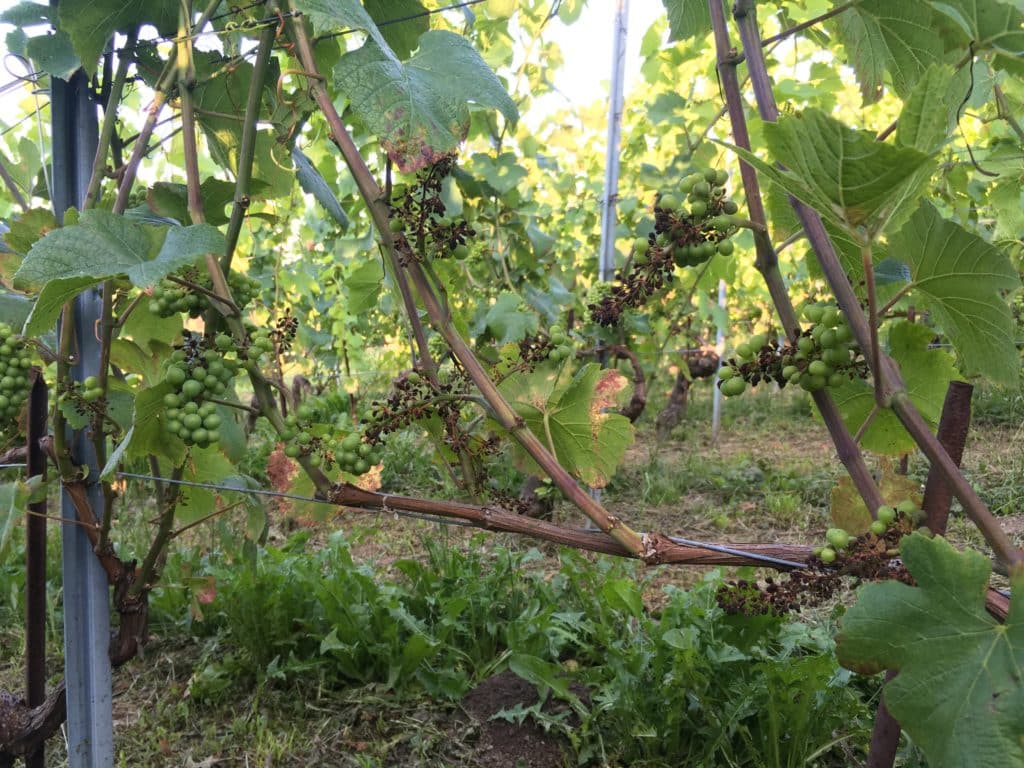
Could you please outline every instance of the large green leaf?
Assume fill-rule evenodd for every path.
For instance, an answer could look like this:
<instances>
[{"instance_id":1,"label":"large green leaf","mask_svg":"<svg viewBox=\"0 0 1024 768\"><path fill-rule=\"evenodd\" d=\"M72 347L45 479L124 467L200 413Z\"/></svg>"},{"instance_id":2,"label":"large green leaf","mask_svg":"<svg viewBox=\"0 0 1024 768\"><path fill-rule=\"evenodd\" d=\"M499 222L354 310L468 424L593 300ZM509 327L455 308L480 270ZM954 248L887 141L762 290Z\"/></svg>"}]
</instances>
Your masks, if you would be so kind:
<instances>
[{"instance_id":1,"label":"large green leaf","mask_svg":"<svg viewBox=\"0 0 1024 768\"><path fill-rule=\"evenodd\" d=\"M26 45L26 51L37 69L61 79L68 80L81 65L81 61L75 52L70 37L62 30L50 35L43 35L29 38Z\"/></svg>"},{"instance_id":2,"label":"large green leaf","mask_svg":"<svg viewBox=\"0 0 1024 768\"><path fill-rule=\"evenodd\" d=\"M703 37L711 32L711 19L707 0L661 0L668 14L669 26L669 41L676 41L684 40L695 37ZM729 17L727 9L725 17ZM728 5L723 1L723 7Z\"/></svg>"},{"instance_id":3,"label":"large green leaf","mask_svg":"<svg viewBox=\"0 0 1024 768\"><path fill-rule=\"evenodd\" d=\"M949 382L960 378L951 356L945 351L928 349L929 343L934 336L934 331L923 325L903 322L894 325L889 334L889 353L898 364L911 400L932 428L937 425ZM878 453L897 454L913 450L915 444L892 410L883 409L873 416L871 423L864 431L861 441L862 447ZM874 409L875 401L872 387L866 381L856 380L830 391L851 434L858 432Z\"/></svg>"},{"instance_id":4,"label":"large green leaf","mask_svg":"<svg viewBox=\"0 0 1024 768\"><path fill-rule=\"evenodd\" d=\"M221 253L224 248L224 236L214 227L204 224L181 227L155 227L142 225L110 212L99 210L86 210L80 217L78 224L53 230L33 245L15 276L18 285L42 286L53 280L86 277L102 279L124 274L138 287L150 286L166 275L195 262L205 253Z\"/></svg>"},{"instance_id":5,"label":"large green leaf","mask_svg":"<svg viewBox=\"0 0 1024 768\"><path fill-rule=\"evenodd\" d=\"M164 381L156 385L142 390L136 395L135 400L132 426L115 452L130 459L146 457L151 454L169 459L173 465L180 465L186 454L186 446L179 438L168 433L164 427L167 408L163 400L166 395L172 393L175 389L168 383Z\"/></svg>"},{"instance_id":6,"label":"large green leaf","mask_svg":"<svg viewBox=\"0 0 1024 768\"><path fill-rule=\"evenodd\" d=\"M455 150L468 133L470 122L469 102L488 108L496 108L513 124L518 118L517 109L497 77L466 38L444 30L433 30L420 37L418 53L403 64L389 49L369 40L358 50L345 54L335 68L336 85L349 97L352 110L380 139L390 156L403 172L415 171Z\"/></svg>"},{"instance_id":7,"label":"large green leaf","mask_svg":"<svg viewBox=\"0 0 1024 768\"><path fill-rule=\"evenodd\" d=\"M349 224L349 219L336 196L315 166L305 154L295 146L292 150L292 158L295 165L296 175L303 191L312 195L321 206L338 224L343 231L347 229Z\"/></svg>"},{"instance_id":8,"label":"large green leaf","mask_svg":"<svg viewBox=\"0 0 1024 768\"><path fill-rule=\"evenodd\" d=\"M947 65L932 65L923 74L906 99L898 121L895 139L897 146L910 148L927 153L935 152L945 141L956 119L956 112L962 96L951 87L954 80L954 70Z\"/></svg>"},{"instance_id":9,"label":"large green leaf","mask_svg":"<svg viewBox=\"0 0 1024 768\"><path fill-rule=\"evenodd\" d=\"M350 315L357 316L375 307L380 293L384 275L384 269L379 258L371 257L344 280L348 295L348 301L347 310Z\"/></svg>"},{"instance_id":10,"label":"large green leaf","mask_svg":"<svg viewBox=\"0 0 1024 768\"><path fill-rule=\"evenodd\" d=\"M364 7L375 23L389 22L380 29L385 40L399 58L406 59L416 47L419 37L430 28L429 16L419 0L364 0ZM395 24L394 19L405 19Z\"/></svg>"},{"instance_id":11,"label":"large green leaf","mask_svg":"<svg viewBox=\"0 0 1024 768\"><path fill-rule=\"evenodd\" d=\"M162 36L177 31L179 2L175 0L61 0L59 7L59 28L68 34L83 67L90 77L95 74L100 56L110 41L114 31L126 32L129 28L143 24L154 25Z\"/></svg>"},{"instance_id":12,"label":"large green leaf","mask_svg":"<svg viewBox=\"0 0 1024 768\"><path fill-rule=\"evenodd\" d=\"M387 43L368 12L358 0L294 0L293 7L310 17L315 29L319 33L342 31L350 29L365 31L381 48L388 48Z\"/></svg>"},{"instance_id":13,"label":"large green leaf","mask_svg":"<svg viewBox=\"0 0 1024 768\"><path fill-rule=\"evenodd\" d=\"M613 404L628 385L624 377L616 371L590 364L583 367L564 388L559 387L558 373L543 366L532 373L513 376L502 383L501 388L517 413L571 474L593 487L602 487L607 484L633 439L634 431L628 419L616 413L605 413L605 409Z\"/></svg>"},{"instance_id":14,"label":"large green leaf","mask_svg":"<svg viewBox=\"0 0 1024 768\"><path fill-rule=\"evenodd\" d=\"M799 114L780 116L778 123L766 123L763 127L766 143L773 160L785 166L784 171L739 148L733 149L786 191L852 233L864 230L872 238L882 231L899 209L916 200L928 178L929 155L910 148L900 148L876 141L873 132L852 129L818 110L809 109Z\"/></svg>"},{"instance_id":15,"label":"large green leaf","mask_svg":"<svg viewBox=\"0 0 1024 768\"><path fill-rule=\"evenodd\" d=\"M981 373L999 384L1016 384L1020 361L1015 346L1014 325L1005 294L1020 288L1019 276L1006 254L954 222L943 219L935 207L924 201L903 228L890 238L890 253L907 263L911 271L913 287L960 355L965 373Z\"/></svg>"},{"instance_id":16,"label":"large green leaf","mask_svg":"<svg viewBox=\"0 0 1024 768\"><path fill-rule=\"evenodd\" d=\"M966 49L968 43L973 43L974 50L989 49L1013 56L1021 56L1024 52L1024 13L999 0L932 0L932 6L949 20L952 27L963 32L963 44Z\"/></svg>"},{"instance_id":17,"label":"large green leaf","mask_svg":"<svg viewBox=\"0 0 1024 768\"><path fill-rule=\"evenodd\" d=\"M941 62L944 44L931 23L933 15L930 4L924 0L862 0L839 16L836 22L840 38L847 50L848 58L857 75L866 104L875 101L882 83L881 71L883 67L890 72L894 89L901 96L906 96L930 64Z\"/></svg>"},{"instance_id":18,"label":"large green leaf","mask_svg":"<svg viewBox=\"0 0 1024 768\"><path fill-rule=\"evenodd\" d=\"M523 311L523 301L518 294L508 291L503 291L498 297L496 302L489 310L485 318L485 322L488 329L498 342L502 344L520 341L529 333L536 333L538 325L537 317L534 313Z\"/></svg>"},{"instance_id":19,"label":"large green leaf","mask_svg":"<svg viewBox=\"0 0 1024 768\"><path fill-rule=\"evenodd\" d=\"M836 651L841 664L851 669L870 673L888 668L900 672L884 689L885 704L935 768L983 768L1024 765L1024 583L1021 573L1012 579L1012 598L1006 622L1002 625L985 610L985 597L991 570L988 559L975 551L960 553L941 537L930 539L916 533L902 542L902 559L919 586L913 587L893 581L869 584L858 589L858 601L843 618Z\"/></svg>"}]
</instances>

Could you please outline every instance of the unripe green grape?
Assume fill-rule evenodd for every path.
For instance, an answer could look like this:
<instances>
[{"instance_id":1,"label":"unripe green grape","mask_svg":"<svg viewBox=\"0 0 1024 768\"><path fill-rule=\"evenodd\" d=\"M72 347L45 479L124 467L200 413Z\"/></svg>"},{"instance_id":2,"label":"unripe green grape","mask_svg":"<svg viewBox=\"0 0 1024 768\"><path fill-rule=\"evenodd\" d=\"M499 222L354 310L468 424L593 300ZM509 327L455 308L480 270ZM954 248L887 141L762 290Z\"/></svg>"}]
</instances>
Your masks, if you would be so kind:
<instances>
[{"instance_id":1,"label":"unripe green grape","mask_svg":"<svg viewBox=\"0 0 1024 768\"><path fill-rule=\"evenodd\" d=\"M752 336L747 343L754 352L760 351L767 343L767 334L762 333Z\"/></svg>"},{"instance_id":2,"label":"unripe green grape","mask_svg":"<svg viewBox=\"0 0 1024 768\"><path fill-rule=\"evenodd\" d=\"M696 199L702 199L706 200L710 195L711 190L710 185L707 181L700 181L695 184L691 192L691 196Z\"/></svg>"},{"instance_id":3,"label":"unripe green grape","mask_svg":"<svg viewBox=\"0 0 1024 768\"><path fill-rule=\"evenodd\" d=\"M906 499L899 502L896 506L897 511L905 515L911 515L919 509L913 501Z\"/></svg>"},{"instance_id":4,"label":"unripe green grape","mask_svg":"<svg viewBox=\"0 0 1024 768\"><path fill-rule=\"evenodd\" d=\"M453 250L453 257L457 260L462 261L469 257L471 252L469 246L463 243L459 243Z\"/></svg>"},{"instance_id":5,"label":"unripe green grape","mask_svg":"<svg viewBox=\"0 0 1024 768\"><path fill-rule=\"evenodd\" d=\"M342 448L346 451L356 451L361 441L359 433L349 433L342 441Z\"/></svg>"},{"instance_id":6,"label":"unripe green grape","mask_svg":"<svg viewBox=\"0 0 1024 768\"><path fill-rule=\"evenodd\" d=\"M203 426L203 418L197 413L195 414L187 414L183 417L182 422L183 426L190 430L196 430Z\"/></svg>"},{"instance_id":7,"label":"unripe green grape","mask_svg":"<svg viewBox=\"0 0 1024 768\"><path fill-rule=\"evenodd\" d=\"M717 249L718 253L724 256L730 256L734 251L734 245L732 241L728 239L718 242Z\"/></svg>"},{"instance_id":8,"label":"unripe green grape","mask_svg":"<svg viewBox=\"0 0 1024 768\"><path fill-rule=\"evenodd\" d=\"M709 181L717 186L722 187L727 183L729 176L728 172L723 169L718 169L715 173L714 179Z\"/></svg>"},{"instance_id":9,"label":"unripe green grape","mask_svg":"<svg viewBox=\"0 0 1024 768\"><path fill-rule=\"evenodd\" d=\"M831 388L836 388L841 386L849 380L848 377L841 373L837 372L830 375L827 380L827 386Z\"/></svg>"},{"instance_id":10,"label":"unripe green grape","mask_svg":"<svg viewBox=\"0 0 1024 768\"><path fill-rule=\"evenodd\" d=\"M720 231L724 231L733 228L733 221L731 216L725 215L719 215L711 218L708 223L713 228Z\"/></svg>"},{"instance_id":11,"label":"unripe green grape","mask_svg":"<svg viewBox=\"0 0 1024 768\"><path fill-rule=\"evenodd\" d=\"M735 202L729 199L723 201L722 206L722 210L724 214L731 215L735 215L738 211L738 206Z\"/></svg>"},{"instance_id":12,"label":"unripe green grape","mask_svg":"<svg viewBox=\"0 0 1024 768\"><path fill-rule=\"evenodd\" d=\"M835 332L837 340L841 343L849 342L852 338L852 330L847 324L843 323L835 327Z\"/></svg>"},{"instance_id":13,"label":"unripe green grape","mask_svg":"<svg viewBox=\"0 0 1024 768\"><path fill-rule=\"evenodd\" d=\"M735 347L735 355L741 359L748 359L752 357L753 351L748 343L744 342Z\"/></svg>"},{"instance_id":14,"label":"unripe green grape","mask_svg":"<svg viewBox=\"0 0 1024 768\"><path fill-rule=\"evenodd\" d=\"M830 305L824 308L821 319L821 323L826 326L831 327L837 324L841 317L841 316L837 307Z\"/></svg>"},{"instance_id":15,"label":"unripe green grape","mask_svg":"<svg viewBox=\"0 0 1024 768\"><path fill-rule=\"evenodd\" d=\"M889 505L881 505L876 511L877 522L880 522L887 526L891 525L895 520L897 515L896 509Z\"/></svg>"},{"instance_id":16,"label":"unripe green grape","mask_svg":"<svg viewBox=\"0 0 1024 768\"><path fill-rule=\"evenodd\" d=\"M830 328L828 328L822 332L819 338L819 342L823 348L828 349L836 347L839 342L837 338L835 330Z\"/></svg>"},{"instance_id":17,"label":"unripe green grape","mask_svg":"<svg viewBox=\"0 0 1024 768\"><path fill-rule=\"evenodd\" d=\"M647 238L636 238L633 245L634 251L637 255L645 255L648 251L650 247L650 244Z\"/></svg>"},{"instance_id":18,"label":"unripe green grape","mask_svg":"<svg viewBox=\"0 0 1024 768\"><path fill-rule=\"evenodd\" d=\"M219 442L221 436L219 430L215 429L211 430L207 429L207 438L210 444Z\"/></svg>"},{"instance_id":19,"label":"unripe green grape","mask_svg":"<svg viewBox=\"0 0 1024 768\"><path fill-rule=\"evenodd\" d=\"M695 218L701 218L707 213L707 203L704 201L699 199L694 201L690 205L690 215Z\"/></svg>"},{"instance_id":20,"label":"unripe green grape","mask_svg":"<svg viewBox=\"0 0 1024 768\"><path fill-rule=\"evenodd\" d=\"M180 386L187 380L187 374L184 369L177 366L173 366L167 369L166 380L174 386Z\"/></svg>"},{"instance_id":21,"label":"unripe green grape","mask_svg":"<svg viewBox=\"0 0 1024 768\"><path fill-rule=\"evenodd\" d=\"M836 552L827 546L820 551L819 558L824 564L831 564L836 561L837 556Z\"/></svg>"},{"instance_id":22,"label":"unripe green grape","mask_svg":"<svg viewBox=\"0 0 1024 768\"><path fill-rule=\"evenodd\" d=\"M300 454L300 449L296 444L292 443L288 443L284 448L284 454L289 458L297 458Z\"/></svg>"},{"instance_id":23,"label":"unripe green grape","mask_svg":"<svg viewBox=\"0 0 1024 768\"><path fill-rule=\"evenodd\" d=\"M370 465L365 459L361 458L354 463L353 469L353 473L359 475L365 474L369 469Z\"/></svg>"},{"instance_id":24,"label":"unripe green grape","mask_svg":"<svg viewBox=\"0 0 1024 768\"><path fill-rule=\"evenodd\" d=\"M705 181L709 184L715 184L717 177L717 171L712 168L707 168L703 173L703 177Z\"/></svg>"},{"instance_id":25,"label":"unripe green grape","mask_svg":"<svg viewBox=\"0 0 1024 768\"><path fill-rule=\"evenodd\" d=\"M195 402L188 402L183 405L181 409L183 413L188 414L194 414L198 413L199 409L199 404Z\"/></svg>"},{"instance_id":26,"label":"unripe green grape","mask_svg":"<svg viewBox=\"0 0 1024 768\"><path fill-rule=\"evenodd\" d=\"M821 320L824 309L822 306L815 304L811 304L804 306L803 315L806 320L812 323L817 323Z\"/></svg>"},{"instance_id":27,"label":"unripe green grape","mask_svg":"<svg viewBox=\"0 0 1024 768\"><path fill-rule=\"evenodd\" d=\"M732 367L727 365L722 367L721 367L718 373L719 378L724 381L732 378L736 375L737 371Z\"/></svg>"},{"instance_id":28,"label":"unripe green grape","mask_svg":"<svg viewBox=\"0 0 1024 768\"><path fill-rule=\"evenodd\" d=\"M181 387L182 394L191 399L198 397L204 391L204 386L202 382L193 378L185 381Z\"/></svg>"},{"instance_id":29,"label":"unripe green grape","mask_svg":"<svg viewBox=\"0 0 1024 768\"><path fill-rule=\"evenodd\" d=\"M875 520L870 524L869 528L870 532L877 536L883 536L887 529L887 525L879 520Z\"/></svg>"},{"instance_id":30,"label":"unripe green grape","mask_svg":"<svg viewBox=\"0 0 1024 768\"><path fill-rule=\"evenodd\" d=\"M666 193L661 196L656 207L665 211L674 211L679 208L680 202L676 196L670 193Z\"/></svg>"},{"instance_id":31,"label":"unripe green grape","mask_svg":"<svg viewBox=\"0 0 1024 768\"><path fill-rule=\"evenodd\" d=\"M814 341L808 337L802 337L798 339L797 346L799 351L807 355L812 353L815 347Z\"/></svg>"},{"instance_id":32,"label":"unripe green grape","mask_svg":"<svg viewBox=\"0 0 1024 768\"><path fill-rule=\"evenodd\" d=\"M177 434L182 429L183 425L179 420L168 419L165 426L165 430L173 434Z\"/></svg>"},{"instance_id":33,"label":"unripe green grape","mask_svg":"<svg viewBox=\"0 0 1024 768\"><path fill-rule=\"evenodd\" d=\"M829 376L832 372L826 363L820 360L813 360L808 366L807 371L814 376Z\"/></svg>"},{"instance_id":34,"label":"unripe green grape","mask_svg":"<svg viewBox=\"0 0 1024 768\"><path fill-rule=\"evenodd\" d=\"M746 390L746 382L741 378L736 377L722 382L720 386L720 389L723 395L729 397L740 395Z\"/></svg>"},{"instance_id":35,"label":"unripe green grape","mask_svg":"<svg viewBox=\"0 0 1024 768\"><path fill-rule=\"evenodd\" d=\"M402 232L404 229L404 224L401 219L395 218L391 218L388 225L390 232L396 234Z\"/></svg>"},{"instance_id":36,"label":"unripe green grape","mask_svg":"<svg viewBox=\"0 0 1024 768\"><path fill-rule=\"evenodd\" d=\"M787 365L782 370L782 375L787 381L791 380L800 372L798 367L793 365Z\"/></svg>"},{"instance_id":37,"label":"unripe green grape","mask_svg":"<svg viewBox=\"0 0 1024 768\"><path fill-rule=\"evenodd\" d=\"M209 432L204 428L200 427L192 432L192 437L193 441L200 444L209 442Z\"/></svg>"},{"instance_id":38,"label":"unripe green grape","mask_svg":"<svg viewBox=\"0 0 1024 768\"><path fill-rule=\"evenodd\" d=\"M846 549L850 542L850 536L848 532L841 528L829 528L826 533L826 539L832 547L838 550Z\"/></svg>"},{"instance_id":39,"label":"unripe green grape","mask_svg":"<svg viewBox=\"0 0 1024 768\"><path fill-rule=\"evenodd\" d=\"M222 423L222 419L218 414L214 413L205 417L202 422L204 427L209 430L217 430Z\"/></svg>"},{"instance_id":40,"label":"unripe green grape","mask_svg":"<svg viewBox=\"0 0 1024 768\"><path fill-rule=\"evenodd\" d=\"M322 466L322 458L318 453L314 453L309 456L309 462L312 467L316 468Z\"/></svg>"}]
</instances>

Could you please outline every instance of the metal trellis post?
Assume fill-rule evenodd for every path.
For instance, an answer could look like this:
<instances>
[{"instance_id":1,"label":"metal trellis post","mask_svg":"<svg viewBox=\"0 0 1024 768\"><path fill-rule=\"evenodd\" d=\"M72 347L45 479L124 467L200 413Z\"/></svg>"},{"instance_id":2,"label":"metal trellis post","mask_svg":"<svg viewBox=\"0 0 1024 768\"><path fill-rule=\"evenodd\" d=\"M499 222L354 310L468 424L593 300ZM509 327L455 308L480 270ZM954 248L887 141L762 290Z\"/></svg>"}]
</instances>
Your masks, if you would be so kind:
<instances>
[{"instance_id":1,"label":"metal trellis post","mask_svg":"<svg viewBox=\"0 0 1024 768\"><path fill-rule=\"evenodd\" d=\"M65 523L62 530L65 675L67 687L67 737L70 768L107 768L113 765L112 707L111 692L109 589L106 576L82 527ZM53 205L59 221L72 206L83 205L98 143L98 126L96 110L85 73L80 69L69 81L51 78L51 99L53 159ZM73 375L78 382L98 373L100 354L95 329L101 315L98 291L89 289L75 299L73 328L60 327L59 334L72 333ZM72 448L74 463L88 469L88 498L98 517L103 514L104 501L95 454L85 429L73 437ZM73 520L77 515L68 494L62 496L62 517Z\"/></svg>"}]
</instances>

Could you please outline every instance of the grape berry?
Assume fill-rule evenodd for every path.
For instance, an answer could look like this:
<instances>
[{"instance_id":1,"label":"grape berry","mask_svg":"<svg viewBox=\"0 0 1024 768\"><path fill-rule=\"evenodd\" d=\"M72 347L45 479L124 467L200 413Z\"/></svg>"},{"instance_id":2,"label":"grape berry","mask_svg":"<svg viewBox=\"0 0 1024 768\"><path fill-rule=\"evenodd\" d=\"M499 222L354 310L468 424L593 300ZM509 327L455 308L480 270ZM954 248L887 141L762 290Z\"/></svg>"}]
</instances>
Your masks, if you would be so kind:
<instances>
[{"instance_id":1,"label":"grape berry","mask_svg":"<svg viewBox=\"0 0 1024 768\"><path fill-rule=\"evenodd\" d=\"M220 441L221 416L217 413L217 407L210 399L227 393L232 380L242 366L234 349L234 340L225 334L219 334L212 343L186 331L184 347L174 351L167 366L164 380L175 390L164 397L165 415L164 428L168 433L176 435L188 445L203 448Z\"/></svg>"}]
</instances>

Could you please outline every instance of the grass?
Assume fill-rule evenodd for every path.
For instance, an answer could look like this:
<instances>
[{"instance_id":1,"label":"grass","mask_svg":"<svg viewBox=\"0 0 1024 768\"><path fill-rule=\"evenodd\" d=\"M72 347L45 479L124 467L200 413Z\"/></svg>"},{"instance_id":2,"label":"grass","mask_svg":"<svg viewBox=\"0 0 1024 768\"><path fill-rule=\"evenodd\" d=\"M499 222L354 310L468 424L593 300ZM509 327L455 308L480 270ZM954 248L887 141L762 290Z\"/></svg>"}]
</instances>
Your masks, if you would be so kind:
<instances>
[{"instance_id":1,"label":"grass","mask_svg":"<svg viewBox=\"0 0 1024 768\"><path fill-rule=\"evenodd\" d=\"M469 717L459 704L464 693L509 667L565 704L560 713L509 701L508 716L549 731L566 752L566 765L851 765L861 759L877 694L876 682L850 676L834 664L828 610L800 622L758 627L753 644L718 610L710 596L718 578L706 569L659 569L644 573L627 563L569 553L509 536L480 537L458 529L440 533L425 523L351 512L336 520L290 535L281 512L271 520L271 547L232 547L229 530L200 529L173 554L152 603L153 640L145 658L133 661L115 675L115 726L120 765L172 766L189 765L486 766L489 753L484 746L486 725ZM637 444L603 497L610 509L639 528L721 541L815 540L827 525L828 492L839 471L822 424L810 418L802 396L728 400L717 442L709 435L707 395L699 393L686 420L663 445L642 422ZM1023 433L1017 424L989 423L969 443L964 467L987 500L1012 523L1020 518L1020 489L1024 483ZM22 564L16 554L0 566L0 664L0 687L20 688ZM450 481L416 438L391 441L384 488L441 497L451 493ZM59 549L50 552L51 668L60 668ZM572 524L580 515L563 504L556 509L557 521ZM951 533L961 540L975 541L956 516ZM924 481L924 461L911 457L911 476ZM53 741L48 765L62 765L61 748ZM902 765L922 764L909 747ZM515 475L509 470L499 483L513 488Z\"/></svg>"}]
</instances>

